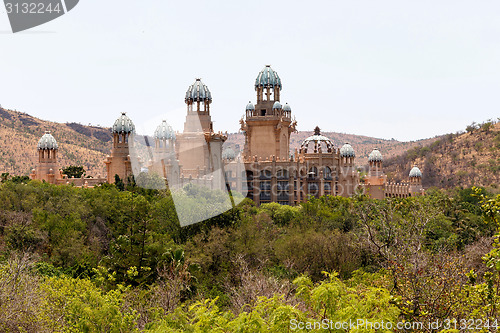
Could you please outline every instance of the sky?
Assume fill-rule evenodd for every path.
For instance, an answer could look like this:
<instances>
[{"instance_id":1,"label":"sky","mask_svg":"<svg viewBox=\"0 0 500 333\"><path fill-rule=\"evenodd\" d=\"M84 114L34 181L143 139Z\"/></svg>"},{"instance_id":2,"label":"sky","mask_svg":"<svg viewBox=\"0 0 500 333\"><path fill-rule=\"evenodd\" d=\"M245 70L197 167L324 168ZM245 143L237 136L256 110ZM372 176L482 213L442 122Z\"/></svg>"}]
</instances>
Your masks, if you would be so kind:
<instances>
[{"instance_id":1,"label":"sky","mask_svg":"<svg viewBox=\"0 0 500 333\"><path fill-rule=\"evenodd\" d=\"M425 0L415 1L396 0L318 1L251 1L82 0L74 9L58 19L24 32L12 34L4 6L0 10L0 106L15 109L46 120L110 126L125 111L141 132L153 132L155 126L164 118L177 130L182 130L186 109L184 98L187 87L199 77L209 87L213 98L211 113L215 131L237 132L248 101L255 103L254 81L259 71L269 63L282 79L281 102L290 104L300 130L312 130L317 124L324 130L406 141L421 139L465 129L468 124L500 117L500 1Z\"/></svg>"}]
</instances>

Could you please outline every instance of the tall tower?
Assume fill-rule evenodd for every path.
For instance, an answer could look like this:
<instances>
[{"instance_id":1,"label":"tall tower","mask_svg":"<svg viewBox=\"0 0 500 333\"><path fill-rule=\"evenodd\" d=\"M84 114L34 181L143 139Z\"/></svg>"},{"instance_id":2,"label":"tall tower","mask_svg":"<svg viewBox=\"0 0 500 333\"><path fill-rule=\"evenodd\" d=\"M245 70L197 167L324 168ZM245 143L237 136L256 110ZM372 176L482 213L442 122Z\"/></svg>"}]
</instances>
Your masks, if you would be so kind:
<instances>
[{"instance_id":1,"label":"tall tower","mask_svg":"<svg viewBox=\"0 0 500 333\"><path fill-rule=\"evenodd\" d=\"M292 122L291 115L291 109L289 105L282 106L280 102L280 94L282 87L281 81L277 73L268 64L258 75L255 82L255 88L257 95L257 102L255 106L250 102L247 104L245 118L240 121L241 125L241 129L245 134L245 148L244 152L245 158L252 158L255 156L259 159L270 159L273 155L283 160L289 160L289 150L290 134L295 131L296 122Z\"/></svg>"},{"instance_id":2,"label":"tall tower","mask_svg":"<svg viewBox=\"0 0 500 333\"><path fill-rule=\"evenodd\" d=\"M213 125L210 114L210 105L212 101L212 97L208 87L199 79L197 79L188 89L186 93L185 100L187 107L187 114L183 132L177 136L176 147L179 163L181 164L182 174L186 177L191 177L195 178L212 173L216 170L220 169L222 165L222 145L228 137L220 133L214 133L213 129Z\"/></svg>"},{"instance_id":3,"label":"tall tower","mask_svg":"<svg viewBox=\"0 0 500 333\"><path fill-rule=\"evenodd\" d=\"M210 114L210 105L212 101L211 93L206 85L198 77L193 84L187 90L185 98L185 102L187 105L187 113L186 120L184 124L184 132L202 132L209 133L213 131L213 126Z\"/></svg>"},{"instance_id":4,"label":"tall tower","mask_svg":"<svg viewBox=\"0 0 500 333\"><path fill-rule=\"evenodd\" d=\"M33 179L45 181L52 184L56 184L57 179L62 179L62 176L57 160L58 145L55 139L50 133L51 132L46 131L39 141L37 146L38 156L38 163L36 167L32 172L30 176Z\"/></svg>"},{"instance_id":5,"label":"tall tower","mask_svg":"<svg viewBox=\"0 0 500 333\"><path fill-rule=\"evenodd\" d=\"M113 146L111 152L111 156L108 155L105 162L107 170L107 179L108 183L115 183L115 175L118 175L123 181L127 181L127 178L132 175L132 167L130 155L130 150L133 146L133 136L135 133L135 126L129 117L123 112L119 118L115 122L112 129L113 137Z\"/></svg>"}]
</instances>

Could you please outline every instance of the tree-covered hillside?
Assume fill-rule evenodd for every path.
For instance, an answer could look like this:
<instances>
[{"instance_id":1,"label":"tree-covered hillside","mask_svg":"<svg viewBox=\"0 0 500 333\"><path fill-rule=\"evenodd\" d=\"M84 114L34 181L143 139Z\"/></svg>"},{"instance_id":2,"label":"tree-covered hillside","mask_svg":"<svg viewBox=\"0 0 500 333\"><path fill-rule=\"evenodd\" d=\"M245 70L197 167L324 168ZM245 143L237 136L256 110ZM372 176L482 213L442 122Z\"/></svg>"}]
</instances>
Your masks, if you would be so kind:
<instances>
[{"instance_id":1,"label":"tree-covered hillside","mask_svg":"<svg viewBox=\"0 0 500 333\"><path fill-rule=\"evenodd\" d=\"M408 174L414 163L418 165L424 174L422 180L424 187L435 186L441 188L449 188L457 186L498 186L500 182L500 122L490 120L479 124L473 123L467 127L465 132L446 135L431 143L422 147L415 147L398 156L387 159L384 163L384 169L388 176L396 181L407 180Z\"/></svg>"}]
</instances>

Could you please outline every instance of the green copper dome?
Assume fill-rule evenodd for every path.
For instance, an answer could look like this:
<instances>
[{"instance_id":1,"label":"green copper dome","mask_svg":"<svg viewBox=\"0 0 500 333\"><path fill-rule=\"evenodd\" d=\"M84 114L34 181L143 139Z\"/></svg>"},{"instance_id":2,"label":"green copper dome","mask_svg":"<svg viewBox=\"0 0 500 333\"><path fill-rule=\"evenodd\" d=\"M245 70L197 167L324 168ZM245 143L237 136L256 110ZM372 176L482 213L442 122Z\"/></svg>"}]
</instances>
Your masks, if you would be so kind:
<instances>
[{"instance_id":1,"label":"green copper dome","mask_svg":"<svg viewBox=\"0 0 500 333\"><path fill-rule=\"evenodd\" d=\"M301 149L305 149L306 153L310 143L313 143L315 147L320 147L323 143L326 148L325 152L330 151L334 146L333 142L327 137L322 135L321 136L320 129L317 125L314 130L314 134L303 141L301 145Z\"/></svg>"},{"instance_id":2,"label":"green copper dome","mask_svg":"<svg viewBox=\"0 0 500 333\"><path fill-rule=\"evenodd\" d=\"M277 101L273 104L272 109L282 109L282 105Z\"/></svg>"},{"instance_id":3,"label":"green copper dome","mask_svg":"<svg viewBox=\"0 0 500 333\"><path fill-rule=\"evenodd\" d=\"M194 102L192 101L199 102L212 101L211 93L206 85L198 78L188 89L186 93L185 100L187 102Z\"/></svg>"},{"instance_id":4,"label":"green copper dome","mask_svg":"<svg viewBox=\"0 0 500 333\"><path fill-rule=\"evenodd\" d=\"M355 152L353 148L349 143L346 143L341 147L340 152L341 157L355 157Z\"/></svg>"},{"instance_id":5,"label":"green copper dome","mask_svg":"<svg viewBox=\"0 0 500 333\"><path fill-rule=\"evenodd\" d=\"M370 161L368 162L379 161L383 161L383 157L379 150L376 147L370 154L368 160Z\"/></svg>"},{"instance_id":6,"label":"green copper dome","mask_svg":"<svg viewBox=\"0 0 500 333\"><path fill-rule=\"evenodd\" d=\"M249 111L254 111L255 109L254 105L251 103L251 102L250 100L246 107L246 110Z\"/></svg>"},{"instance_id":7,"label":"green copper dome","mask_svg":"<svg viewBox=\"0 0 500 333\"><path fill-rule=\"evenodd\" d=\"M39 141L37 147L39 150L43 150L47 149L49 150L58 149L58 145L56 140L55 139L50 133L51 132L46 131Z\"/></svg>"},{"instance_id":8,"label":"green copper dome","mask_svg":"<svg viewBox=\"0 0 500 333\"><path fill-rule=\"evenodd\" d=\"M166 120L163 120L161 124L157 127L154 133L154 138L160 140L168 140L172 139L175 140L175 133L172 127L168 124Z\"/></svg>"},{"instance_id":9,"label":"green copper dome","mask_svg":"<svg viewBox=\"0 0 500 333\"><path fill-rule=\"evenodd\" d=\"M112 129L113 133L131 133L135 132L135 126L131 120L126 114L124 111L121 115L115 122Z\"/></svg>"},{"instance_id":10,"label":"green copper dome","mask_svg":"<svg viewBox=\"0 0 500 333\"><path fill-rule=\"evenodd\" d=\"M222 158L226 160L234 160L236 157L236 153L233 149L229 147L229 148L224 149L222 153Z\"/></svg>"},{"instance_id":11,"label":"green copper dome","mask_svg":"<svg viewBox=\"0 0 500 333\"><path fill-rule=\"evenodd\" d=\"M269 66L271 65L266 65L266 67L261 71L259 73L256 79L255 83L255 87L275 88L276 87L282 88L281 81L277 73Z\"/></svg>"},{"instance_id":12,"label":"green copper dome","mask_svg":"<svg viewBox=\"0 0 500 333\"><path fill-rule=\"evenodd\" d=\"M409 176L410 178L417 177L422 177L422 173L420 169L415 165L410 171Z\"/></svg>"}]
</instances>

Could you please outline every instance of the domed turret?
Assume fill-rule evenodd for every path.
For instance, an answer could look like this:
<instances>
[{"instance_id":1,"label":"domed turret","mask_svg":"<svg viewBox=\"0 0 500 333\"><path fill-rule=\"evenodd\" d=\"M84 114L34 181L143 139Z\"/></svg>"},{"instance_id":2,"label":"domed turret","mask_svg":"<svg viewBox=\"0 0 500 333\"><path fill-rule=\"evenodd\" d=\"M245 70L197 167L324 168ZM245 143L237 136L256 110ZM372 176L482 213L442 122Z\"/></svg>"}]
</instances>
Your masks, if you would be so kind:
<instances>
[{"instance_id":1,"label":"domed turret","mask_svg":"<svg viewBox=\"0 0 500 333\"><path fill-rule=\"evenodd\" d=\"M193 102L211 102L212 100L211 93L207 86L198 78L188 89L186 93L185 99L186 103Z\"/></svg>"},{"instance_id":2,"label":"domed turret","mask_svg":"<svg viewBox=\"0 0 500 333\"><path fill-rule=\"evenodd\" d=\"M160 140L175 140L175 133L172 127L168 124L166 120L163 120L161 124L157 127L154 133L154 138Z\"/></svg>"},{"instance_id":3,"label":"domed turret","mask_svg":"<svg viewBox=\"0 0 500 333\"><path fill-rule=\"evenodd\" d=\"M255 107L251 102L250 100L246 107L246 110L249 111L254 111L255 109Z\"/></svg>"},{"instance_id":4,"label":"domed turret","mask_svg":"<svg viewBox=\"0 0 500 333\"><path fill-rule=\"evenodd\" d=\"M291 108L289 104L287 102L283 107L283 111L291 112Z\"/></svg>"},{"instance_id":5,"label":"domed turret","mask_svg":"<svg viewBox=\"0 0 500 333\"><path fill-rule=\"evenodd\" d=\"M44 150L46 149L51 150L58 149L58 145L56 140L55 139L50 133L51 132L46 131L39 141L37 147L40 150Z\"/></svg>"},{"instance_id":6,"label":"domed turret","mask_svg":"<svg viewBox=\"0 0 500 333\"><path fill-rule=\"evenodd\" d=\"M33 179L42 180L52 184L56 184L58 180L62 180L62 175L60 171L58 173L59 167L57 160L58 145L54 137L47 130L44 135L40 139L37 145L38 159L38 163L35 168L32 172L30 176Z\"/></svg>"},{"instance_id":7,"label":"domed turret","mask_svg":"<svg viewBox=\"0 0 500 333\"><path fill-rule=\"evenodd\" d=\"M340 152L340 156L343 157L355 157L355 152L353 148L349 143L346 143L341 147Z\"/></svg>"},{"instance_id":8,"label":"domed turret","mask_svg":"<svg viewBox=\"0 0 500 333\"><path fill-rule=\"evenodd\" d=\"M267 65L264 69L260 71L256 79L255 84L255 88L261 87L268 88L272 88L279 87L281 90L282 84L281 86L281 81L277 73L269 66L271 65Z\"/></svg>"},{"instance_id":9,"label":"domed turret","mask_svg":"<svg viewBox=\"0 0 500 333\"><path fill-rule=\"evenodd\" d=\"M421 170L416 166L418 165L414 165L409 174L409 179L410 185L409 192L411 196L416 196L423 195L424 191L424 190L422 186L422 174Z\"/></svg>"},{"instance_id":10,"label":"domed turret","mask_svg":"<svg viewBox=\"0 0 500 333\"><path fill-rule=\"evenodd\" d=\"M410 169L409 177L412 178L422 177L422 173L420 169L419 169L415 164L411 170Z\"/></svg>"},{"instance_id":11,"label":"domed turret","mask_svg":"<svg viewBox=\"0 0 500 333\"><path fill-rule=\"evenodd\" d=\"M228 147L229 148L224 149L222 153L222 158L225 160L234 160L236 157L236 153L232 148Z\"/></svg>"},{"instance_id":12,"label":"domed turret","mask_svg":"<svg viewBox=\"0 0 500 333\"><path fill-rule=\"evenodd\" d=\"M135 131L135 126L132 121L126 114L124 111L121 115L115 122L112 129L113 133L134 133Z\"/></svg>"},{"instance_id":13,"label":"domed turret","mask_svg":"<svg viewBox=\"0 0 500 333\"><path fill-rule=\"evenodd\" d=\"M282 109L282 105L277 101L273 104L272 109L275 110L280 110Z\"/></svg>"},{"instance_id":14,"label":"domed turret","mask_svg":"<svg viewBox=\"0 0 500 333\"><path fill-rule=\"evenodd\" d=\"M379 162L383 161L383 157L379 150L376 147L370 154L368 160L370 162Z\"/></svg>"},{"instance_id":15,"label":"domed turret","mask_svg":"<svg viewBox=\"0 0 500 333\"><path fill-rule=\"evenodd\" d=\"M314 145L314 152L317 152L319 148L323 145L326 147L326 150L322 149L323 152L330 152L334 145L332 141L328 138L320 134L320 129L317 125L315 129L313 135L305 139L301 145L301 150L307 153L309 144L313 143Z\"/></svg>"}]
</instances>

